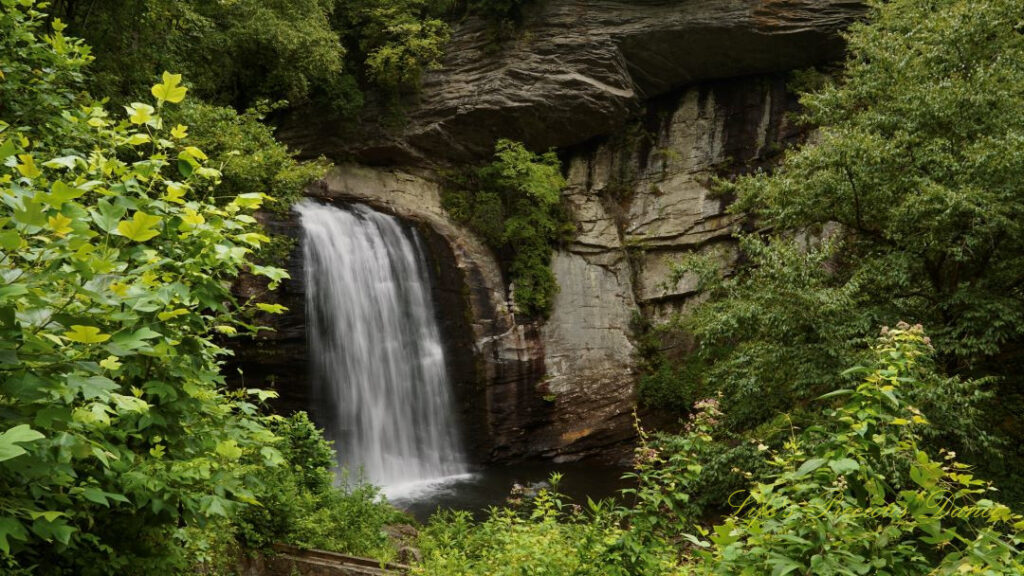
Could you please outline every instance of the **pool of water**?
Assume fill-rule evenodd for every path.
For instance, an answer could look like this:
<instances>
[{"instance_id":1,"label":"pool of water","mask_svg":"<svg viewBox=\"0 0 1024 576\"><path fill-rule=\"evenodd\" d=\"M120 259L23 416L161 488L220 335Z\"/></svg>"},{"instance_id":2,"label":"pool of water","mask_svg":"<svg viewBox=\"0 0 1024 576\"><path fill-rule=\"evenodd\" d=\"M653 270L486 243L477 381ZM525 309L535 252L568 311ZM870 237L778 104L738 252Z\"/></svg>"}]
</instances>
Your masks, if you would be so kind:
<instances>
[{"instance_id":1,"label":"pool of water","mask_svg":"<svg viewBox=\"0 0 1024 576\"><path fill-rule=\"evenodd\" d=\"M466 474L437 480L410 484L390 486L384 492L390 502L422 522L428 520L431 515L440 509L451 509L471 511L477 519L485 519L488 508L505 503L516 484L532 489L543 487L553 473L563 474L557 490L574 503L585 505L588 497L595 500L618 496L618 491L629 486L629 482L620 477L629 470L623 468L585 463L556 464L549 462L533 462L504 466L483 467Z\"/></svg>"}]
</instances>

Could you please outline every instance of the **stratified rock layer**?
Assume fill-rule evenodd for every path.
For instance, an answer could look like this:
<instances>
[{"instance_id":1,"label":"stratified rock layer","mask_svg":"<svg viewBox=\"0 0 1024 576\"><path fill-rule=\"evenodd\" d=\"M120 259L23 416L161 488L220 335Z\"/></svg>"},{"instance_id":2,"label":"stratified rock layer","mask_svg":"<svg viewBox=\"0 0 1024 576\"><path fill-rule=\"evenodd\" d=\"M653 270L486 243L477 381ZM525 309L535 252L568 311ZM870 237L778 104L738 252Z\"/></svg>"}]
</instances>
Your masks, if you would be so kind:
<instances>
[{"instance_id":1,"label":"stratified rock layer","mask_svg":"<svg viewBox=\"0 0 1024 576\"><path fill-rule=\"evenodd\" d=\"M519 139L534 149L571 146L617 131L647 100L703 81L785 71L836 59L843 49L837 32L865 10L860 1L844 0L547 0L533 4L517 37L498 44L488 24L472 18L456 27L442 69L426 74L420 94L408 103L403 127L385 133L375 126L354 128L317 110L301 110L289 118L280 134L310 154L356 158L375 163L413 162L428 163L449 160L475 160L488 153L497 138Z\"/></svg>"}]
</instances>

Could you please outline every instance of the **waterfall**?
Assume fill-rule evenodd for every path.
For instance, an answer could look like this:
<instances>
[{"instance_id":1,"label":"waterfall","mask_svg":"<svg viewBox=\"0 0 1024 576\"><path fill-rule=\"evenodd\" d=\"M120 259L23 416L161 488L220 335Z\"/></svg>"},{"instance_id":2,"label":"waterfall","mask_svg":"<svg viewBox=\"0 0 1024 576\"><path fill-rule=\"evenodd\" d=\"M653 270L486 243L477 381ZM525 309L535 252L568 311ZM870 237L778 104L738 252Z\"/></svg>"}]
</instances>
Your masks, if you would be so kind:
<instances>
[{"instance_id":1,"label":"waterfall","mask_svg":"<svg viewBox=\"0 0 1024 576\"><path fill-rule=\"evenodd\" d=\"M445 359L430 289L430 279L420 238L415 231L404 226L395 218L358 205L344 209L307 200L297 205L303 231L309 354L316 415L338 451L340 465L355 473L361 469L367 480L388 490L465 473L464 459L453 412Z\"/></svg>"}]
</instances>

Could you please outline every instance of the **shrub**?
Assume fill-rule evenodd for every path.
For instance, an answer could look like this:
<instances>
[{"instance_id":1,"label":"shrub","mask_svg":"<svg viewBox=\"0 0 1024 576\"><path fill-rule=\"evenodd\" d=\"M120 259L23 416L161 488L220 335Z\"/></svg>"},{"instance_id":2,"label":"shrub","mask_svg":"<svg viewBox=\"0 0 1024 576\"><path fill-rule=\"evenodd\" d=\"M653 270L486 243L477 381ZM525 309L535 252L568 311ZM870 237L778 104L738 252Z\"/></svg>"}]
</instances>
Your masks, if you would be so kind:
<instances>
[{"instance_id":1,"label":"shrub","mask_svg":"<svg viewBox=\"0 0 1024 576\"><path fill-rule=\"evenodd\" d=\"M77 92L76 74L35 74L34 65L49 60L57 70L78 68L86 51L79 42L61 36L58 22L52 35L41 32L45 16L30 2L4 2L2 38L14 44L13 59L4 63L4 87L31 87L10 100L20 105L5 110L0 129L0 182L4 189L0 230L0 271L5 281L0 293L0 410L4 421L0 447L0 560L8 569L31 567L39 574L169 573L184 566L181 526L202 526L253 501L247 475L251 467L272 466L281 459L256 405L267 395L259 390L226 391L218 368L225 353L213 336L247 330L234 316L239 309L227 287L240 271L279 277L284 271L249 264L249 256L267 239L253 230L251 212L265 199L263 194L242 194L214 205L210 200L221 173L205 164L206 154L186 141L187 127L164 121L164 111L185 99L180 76L166 73L153 89L151 103L133 102L119 120Z\"/></svg>"},{"instance_id":2,"label":"shrub","mask_svg":"<svg viewBox=\"0 0 1024 576\"><path fill-rule=\"evenodd\" d=\"M574 229L562 204L561 192L565 185L560 162L553 152L538 155L530 152L520 143L499 139L495 149L495 160L486 166L466 172L450 180L442 196L443 204L452 219L465 225L475 232L497 252L514 287L514 302L517 310L528 317L547 317L559 287L550 266L552 247Z\"/></svg>"},{"instance_id":3,"label":"shrub","mask_svg":"<svg viewBox=\"0 0 1024 576\"><path fill-rule=\"evenodd\" d=\"M873 350L874 360L870 367L851 369L865 376L855 389L835 391L828 396L845 398L840 406L826 413L834 427L810 427L769 460L778 471L765 481L757 482L743 501L736 500L737 512L707 533L710 541L697 543L709 549L700 554L699 572L718 574L758 573L843 574L1019 574L1024 568L1024 554L1020 548L1024 534L1024 518L991 499L992 485L975 477L947 451L937 460L919 447L921 429L929 424L920 410L906 403L906 392L921 383L920 376L929 372L930 342L919 326L900 325L896 330L886 330Z\"/></svg>"},{"instance_id":4,"label":"shrub","mask_svg":"<svg viewBox=\"0 0 1024 576\"><path fill-rule=\"evenodd\" d=\"M532 501L521 508L502 508L492 510L488 519L478 525L467 512L445 512L434 516L420 534L419 546L423 555L423 561L414 568L414 574L435 576L452 576L486 574L497 576L518 576L523 574L556 576L566 574L602 576L609 574L605 559L622 533L609 503L589 503L588 510L568 503L556 492L558 477L554 477L552 490L542 489Z\"/></svg>"},{"instance_id":5,"label":"shrub","mask_svg":"<svg viewBox=\"0 0 1024 576\"><path fill-rule=\"evenodd\" d=\"M230 198L242 193L263 193L275 200L266 207L281 213L287 213L294 202L301 198L304 190L313 181L323 176L327 166L326 161L300 162L295 159L291 150L274 138L273 129L262 122L271 108L251 108L241 114L231 108L197 102L186 103L168 116L170 121L190 126L189 140L208 155L212 164L219 167L221 178L217 190L217 198Z\"/></svg>"},{"instance_id":6,"label":"shrub","mask_svg":"<svg viewBox=\"0 0 1024 576\"><path fill-rule=\"evenodd\" d=\"M279 542L306 548L315 548L388 560L394 556L395 551L388 539L385 528L388 524L407 523L409 519L386 502L375 487L345 478L337 487L332 469L336 463L334 451L305 413L299 412L287 418L276 418L270 427L280 439L279 449L285 462L283 466L257 469L253 496L258 503L241 511L237 519L237 536L247 549L263 549Z\"/></svg>"},{"instance_id":7,"label":"shrub","mask_svg":"<svg viewBox=\"0 0 1024 576\"><path fill-rule=\"evenodd\" d=\"M444 49L450 37L450 27L439 17L444 5L424 0L356 0L343 4L336 20L352 57L362 71L364 78L391 96L418 89L423 70L440 68Z\"/></svg>"},{"instance_id":8,"label":"shrub","mask_svg":"<svg viewBox=\"0 0 1024 576\"><path fill-rule=\"evenodd\" d=\"M716 457L714 437L720 431L723 416L715 399L699 402L684 434L642 439L635 458L634 487L625 495L633 500L629 507L590 503L591 512L567 511L556 493L542 492L533 506L496 508L485 522L476 525L464 514L436 515L422 534L423 563L417 574L589 574L828 575L1021 574L1024 566L1024 518L993 499L993 485L977 478L951 452L942 450L936 459L919 445L930 423L923 412L908 402L915 388L931 386L934 367L930 342L918 325L884 330L863 367L847 371L861 379L856 387L827 394L826 423L798 431L794 426L779 450L762 443L752 448L750 461L762 461L748 486L722 497L733 513L709 525L702 520L701 491L712 483L707 467Z\"/></svg>"}]
</instances>

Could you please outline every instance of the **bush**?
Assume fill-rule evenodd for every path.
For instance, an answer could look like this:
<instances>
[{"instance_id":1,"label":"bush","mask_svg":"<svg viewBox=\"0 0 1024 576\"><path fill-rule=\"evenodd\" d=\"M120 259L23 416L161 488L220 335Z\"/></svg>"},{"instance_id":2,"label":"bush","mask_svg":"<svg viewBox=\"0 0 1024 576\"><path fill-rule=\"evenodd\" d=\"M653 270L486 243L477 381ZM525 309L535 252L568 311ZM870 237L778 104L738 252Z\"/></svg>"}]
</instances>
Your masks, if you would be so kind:
<instances>
[{"instance_id":1,"label":"bush","mask_svg":"<svg viewBox=\"0 0 1024 576\"><path fill-rule=\"evenodd\" d=\"M205 164L206 154L186 141L187 127L164 122L164 111L185 99L180 76L165 73L162 82L152 87L150 103L134 102L118 120L75 90L62 76L43 75L43 87L32 63L49 60L73 70L85 49L72 39L40 33L45 16L27 2L4 2L3 38L15 43L13 64L4 63L5 86L36 86L14 98L23 104L0 124L0 179L5 189L0 231L0 269L6 283L0 291L0 354L4 376L0 384L0 404L4 425L0 446L0 559L8 568L33 567L40 574L170 573L185 566L181 529L225 517L253 500L247 477L250 467L273 466L280 458L256 405L267 395L257 390L225 391L219 367L225 353L213 336L246 330L227 286L242 271L279 277L284 271L251 265L248 260L266 239L252 229L252 212L265 196L246 193L213 205L210 199L221 173Z\"/></svg>"},{"instance_id":2,"label":"bush","mask_svg":"<svg viewBox=\"0 0 1024 576\"><path fill-rule=\"evenodd\" d=\"M414 575L451 576L486 574L495 576L544 575L556 576L568 574L601 576L608 575L606 557L612 550L621 533L616 517L608 503L590 503L586 512L578 506L567 504L556 491L557 481L555 476L552 490L541 490L535 498L521 509L510 508L494 509L487 520L477 525L466 512L445 512L434 516L420 534L419 545L424 559L413 570Z\"/></svg>"},{"instance_id":3,"label":"bush","mask_svg":"<svg viewBox=\"0 0 1024 576\"><path fill-rule=\"evenodd\" d=\"M106 0L85 6L80 2L68 1L55 4L55 16L63 18L74 32L87 40L99 57L92 80L94 91L128 102L141 97L140 90L153 75L165 69L181 70L189 80L195 94L206 101L243 110L264 99L275 101L284 99L296 104L328 95L339 97L345 52L337 31L330 26L336 2L332 0L239 0L230 2L134 0Z\"/></svg>"},{"instance_id":4,"label":"bush","mask_svg":"<svg viewBox=\"0 0 1024 576\"><path fill-rule=\"evenodd\" d=\"M237 535L247 549L263 549L279 542L306 548L315 548L388 560L394 556L395 551L388 539L385 527L390 524L407 523L409 519L386 502L375 487L357 482L352 484L346 477L338 488L332 470L336 463L334 451L305 413L299 412L287 418L276 418L271 428L281 440L278 447L285 462L283 466L260 469L257 473L255 498L258 503L241 511L237 520Z\"/></svg>"},{"instance_id":5,"label":"bush","mask_svg":"<svg viewBox=\"0 0 1024 576\"><path fill-rule=\"evenodd\" d=\"M241 114L231 108L198 102L187 103L169 115L169 120L190 126L189 140L208 155L212 164L219 167L221 178L217 191L218 198L228 198L245 193L263 193L275 200L266 207L281 213L288 213L292 204L301 198L306 187L325 173L327 166L326 161L310 162L298 162L288 147L274 139L273 129L262 122L271 109L251 108Z\"/></svg>"},{"instance_id":6,"label":"bush","mask_svg":"<svg viewBox=\"0 0 1024 576\"><path fill-rule=\"evenodd\" d=\"M386 95L393 97L402 92L413 92L417 90L424 70L439 68L445 47L450 37L450 26L440 17L447 6L442 3L423 0L356 0L342 4L336 22L345 43L349 48L353 69L359 70L363 79L384 91Z\"/></svg>"},{"instance_id":7,"label":"bush","mask_svg":"<svg viewBox=\"0 0 1024 576\"><path fill-rule=\"evenodd\" d=\"M474 525L465 514L436 515L420 538L425 557L415 574L669 574L706 575L865 574L892 575L955 574L1018 575L1024 570L1024 518L993 499L994 487L976 476L949 451L941 450L937 460L919 445L930 423L923 412L907 402L915 388L929 387L935 369L930 342L919 326L902 325L886 331L872 348L866 365L847 371L861 379L857 386L828 394L825 425L788 429L788 437L778 450L762 443L751 448L749 458L757 472L749 475L749 484L721 497L733 513L707 526L702 519L701 491L715 480L708 467L717 457L714 441L723 421L717 400L699 401L684 434L643 439L637 450L630 507L590 504L591 512L567 511L556 493L542 491L533 505L492 510L489 520Z\"/></svg>"},{"instance_id":8,"label":"bush","mask_svg":"<svg viewBox=\"0 0 1024 576\"><path fill-rule=\"evenodd\" d=\"M745 499L732 501L738 511L710 531L701 531L710 538L697 544L708 549L698 555L700 573L847 574L1020 574L1024 568L1024 555L1019 548L1024 541L1024 518L990 499L992 484L974 477L953 453L943 451L937 461L919 447L921 429L928 426L928 419L916 408L906 403L906 391L921 385L920 375L929 373L930 342L919 326L900 325L896 330L886 330L873 350L874 360L870 366L851 370L865 376L855 389L836 391L828 396L845 398L840 406L826 412L833 427L810 427L769 459L777 473L753 486Z\"/></svg>"},{"instance_id":9,"label":"bush","mask_svg":"<svg viewBox=\"0 0 1024 576\"><path fill-rule=\"evenodd\" d=\"M562 204L561 192L565 185L560 162L553 152L538 155L530 152L520 143L499 139L495 149L495 160L484 167L469 171L450 179L442 197L443 205L452 219L465 225L475 232L497 252L514 287L514 301L517 311L528 317L548 317L559 286L550 267L552 247L574 229Z\"/></svg>"}]
</instances>

